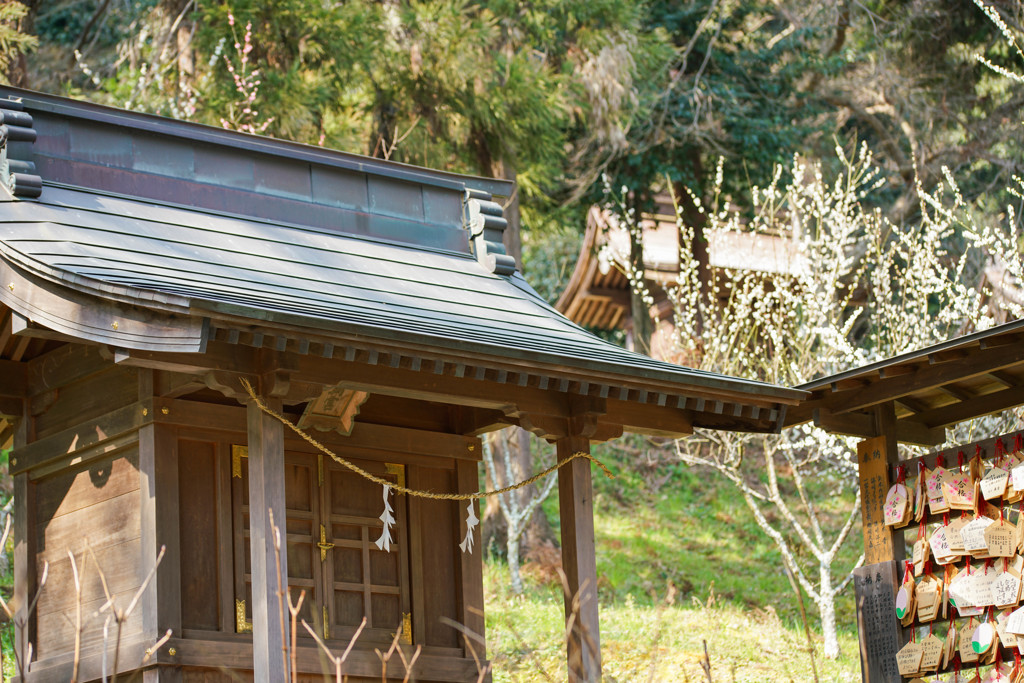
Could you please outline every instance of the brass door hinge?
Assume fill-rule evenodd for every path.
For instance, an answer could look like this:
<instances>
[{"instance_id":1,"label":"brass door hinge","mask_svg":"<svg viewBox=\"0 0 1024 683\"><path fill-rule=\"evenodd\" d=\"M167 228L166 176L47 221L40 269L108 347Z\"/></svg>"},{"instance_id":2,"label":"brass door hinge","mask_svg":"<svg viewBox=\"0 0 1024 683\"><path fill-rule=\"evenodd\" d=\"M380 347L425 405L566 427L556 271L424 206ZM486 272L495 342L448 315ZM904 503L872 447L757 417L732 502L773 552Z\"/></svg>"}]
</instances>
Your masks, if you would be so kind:
<instances>
[{"instance_id":1,"label":"brass door hinge","mask_svg":"<svg viewBox=\"0 0 1024 683\"><path fill-rule=\"evenodd\" d=\"M235 600L236 633L252 633L252 622L246 621L246 600Z\"/></svg>"},{"instance_id":2,"label":"brass door hinge","mask_svg":"<svg viewBox=\"0 0 1024 683\"><path fill-rule=\"evenodd\" d=\"M248 447L240 445L232 445L232 476L236 478L242 478L241 459L248 457Z\"/></svg>"},{"instance_id":3,"label":"brass door hinge","mask_svg":"<svg viewBox=\"0 0 1024 683\"><path fill-rule=\"evenodd\" d=\"M335 547L333 543L328 543L326 536L326 530L324 525L320 523L320 542L316 545L320 550L322 562L326 561L327 552Z\"/></svg>"},{"instance_id":4,"label":"brass door hinge","mask_svg":"<svg viewBox=\"0 0 1024 683\"><path fill-rule=\"evenodd\" d=\"M406 484L405 465L393 463L385 463L385 470L387 474L395 475L398 486L405 488Z\"/></svg>"},{"instance_id":5,"label":"brass door hinge","mask_svg":"<svg viewBox=\"0 0 1024 683\"><path fill-rule=\"evenodd\" d=\"M401 641L406 644L412 645L412 632L411 613L403 613Z\"/></svg>"}]
</instances>

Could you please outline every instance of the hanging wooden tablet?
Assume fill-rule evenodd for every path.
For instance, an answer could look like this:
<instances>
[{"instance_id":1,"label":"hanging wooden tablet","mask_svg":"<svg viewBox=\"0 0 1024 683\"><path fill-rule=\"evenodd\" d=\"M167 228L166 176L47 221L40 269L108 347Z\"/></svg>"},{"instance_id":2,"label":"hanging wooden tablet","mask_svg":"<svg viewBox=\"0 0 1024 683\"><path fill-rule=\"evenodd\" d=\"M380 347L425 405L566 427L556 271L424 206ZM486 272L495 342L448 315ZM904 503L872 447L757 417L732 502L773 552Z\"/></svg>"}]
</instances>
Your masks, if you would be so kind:
<instances>
[{"instance_id":1,"label":"hanging wooden tablet","mask_svg":"<svg viewBox=\"0 0 1024 683\"><path fill-rule=\"evenodd\" d=\"M943 641L933 634L930 634L921 641L922 653L922 658L919 667L919 671L923 673L933 672L937 671L941 662L943 651Z\"/></svg>"},{"instance_id":2,"label":"hanging wooden tablet","mask_svg":"<svg viewBox=\"0 0 1024 683\"><path fill-rule=\"evenodd\" d=\"M926 487L928 503L930 510L933 514L943 513L949 510L949 505L943 492L943 483L951 478L950 472L943 467L939 466L928 474L926 481Z\"/></svg>"},{"instance_id":3,"label":"hanging wooden tablet","mask_svg":"<svg viewBox=\"0 0 1024 683\"><path fill-rule=\"evenodd\" d=\"M897 482L889 488L884 505L884 519L887 526L899 527L905 524L908 518L907 514L909 499L909 492L906 486Z\"/></svg>"},{"instance_id":4,"label":"hanging wooden tablet","mask_svg":"<svg viewBox=\"0 0 1024 683\"><path fill-rule=\"evenodd\" d=\"M958 649L958 631L954 622L950 620L945 639L940 667L944 669L951 664Z\"/></svg>"},{"instance_id":5,"label":"hanging wooden tablet","mask_svg":"<svg viewBox=\"0 0 1024 683\"><path fill-rule=\"evenodd\" d=\"M984 539L988 549L988 555L991 557L997 557L1008 558L1016 554L1016 527L1003 519L985 528Z\"/></svg>"},{"instance_id":6,"label":"hanging wooden tablet","mask_svg":"<svg viewBox=\"0 0 1024 683\"><path fill-rule=\"evenodd\" d=\"M943 488L943 492L949 504L951 509L964 510L974 510L974 483L969 472L954 472L947 482L944 482Z\"/></svg>"},{"instance_id":7,"label":"hanging wooden tablet","mask_svg":"<svg viewBox=\"0 0 1024 683\"><path fill-rule=\"evenodd\" d=\"M981 480L981 491L982 495L985 500L1001 499L1005 494L1009 477L1009 472L1002 468L993 466L985 474Z\"/></svg>"},{"instance_id":8,"label":"hanging wooden tablet","mask_svg":"<svg viewBox=\"0 0 1024 683\"><path fill-rule=\"evenodd\" d=\"M918 623L928 623L936 619L939 614L943 590L942 582L933 574L927 574L918 583L915 589L915 595L917 618Z\"/></svg>"},{"instance_id":9,"label":"hanging wooden tablet","mask_svg":"<svg viewBox=\"0 0 1024 683\"><path fill-rule=\"evenodd\" d=\"M1002 571L993 584L994 605L999 609L1014 608L1019 604L1021 585L1021 581L1019 577L1015 576L1009 571Z\"/></svg>"},{"instance_id":10,"label":"hanging wooden tablet","mask_svg":"<svg viewBox=\"0 0 1024 683\"><path fill-rule=\"evenodd\" d=\"M979 654L973 649L973 637L979 623L973 619L971 619L958 629L958 650L961 662L964 664L970 664L979 661Z\"/></svg>"},{"instance_id":11,"label":"hanging wooden tablet","mask_svg":"<svg viewBox=\"0 0 1024 683\"><path fill-rule=\"evenodd\" d=\"M910 642L901 649L897 654L897 664L900 674L905 677L912 677L916 675L920 672L920 667L923 656L923 649L920 643Z\"/></svg>"},{"instance_id":12,"label":"hanging wooden tablet","mask_svg":"<svg viewBox=\"0 0 1024 683\"><path fill-rule=\"evenodd\" d=\"M922 474L916 478L913 490L913 521L920 523L924 517L927 508L927 504L925 478Z\"/></svg>"},{"instance_id":13,"label":"hanging wooden tablet","mask_svg":"<svg viewBox=\"0 0 1024 683\"><path fill-rule=\"evenodd\" d=\"M987 553L988 547L985 538L985 529L995 521L987 517L976 517L965 525L961 531L965 551L973 555L977 553Z\"/></svg>"},{"instance_id":14,"label":"hanging wooden tablet","mask_svg":"<svg viewBox=\"0 0 1024 683\"><path fill-rule=\"evenodd\" d=\"M954 553L958 556L963 556L966 552L962 535L962 530L970 520L963 517L958 517L950 521L947 527L946 535L950 551Z\"/></svg>"},{"instance_id":15,"label":"hanging wooden tablet","mask_svg":"<svg viewBox=\"0 0 1024 683\"><path fill-rule=\"evenodd\" d=\"M1009 609L1004 609L996 614L996 624L997 634L1000 640L1002 647L1007 648L1012 648L1016 647L1017 641L1017 636L1006 628L1013 610Z\"/></svg>"},{"instance_id":16,"label":"hanging wooden tablet","mask_svg":"<svg viewBox=\"0 0 1024 683\"><path fill-rule=\"evenodd\" d=\"M995 584L1002 572L986 562L985 565L975 571L972 586L972 601L975 606L982 607L990 607L995 605L995 594L994 590Z\"/></svg>"},{"instance_id":17,"label":"hanging wooden tablet","mask_svg":"<svg viewBox=\"0 0 1024 683\"><path fill-rule=\"evenodd\" d=\"M931 555L929 542L923 535L915 541L912 551L912 555L914 567L914 575L920 577L924 572L924 567Z\"/></svg>"},{"instance_id":18,"label":"hanging wooden tablet","mask_svg":"<svg viewBox=\"0 0 1024 683\"><path fill-rule=\"evenodd\" d=\"M930 552L934 562L939 565L946 565L958 559L959 555L950 549L947 532L948 528L946 525L941 525L929 536L929 544Z\"/></svg>"}]
</instances>

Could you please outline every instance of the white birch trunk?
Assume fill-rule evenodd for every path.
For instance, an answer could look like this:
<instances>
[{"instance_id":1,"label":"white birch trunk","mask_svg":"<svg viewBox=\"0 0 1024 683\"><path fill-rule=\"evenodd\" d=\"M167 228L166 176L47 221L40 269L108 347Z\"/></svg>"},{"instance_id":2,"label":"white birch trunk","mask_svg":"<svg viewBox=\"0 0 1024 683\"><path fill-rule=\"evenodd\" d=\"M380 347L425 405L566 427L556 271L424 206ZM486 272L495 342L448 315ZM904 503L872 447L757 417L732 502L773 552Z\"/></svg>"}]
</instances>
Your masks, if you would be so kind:
<instances>
[{"instance_id":1,"label":"white birch trunk","mask_svg":"<svg viewBox=\"0 0 1024 683\"><path fill-rule=\"evenodd\" d=\"M836 659L840 653L837 632L835 604L835 592L832 587L832 558L819 562L819 598L817 602L819 611L824 644L824 656L828 659Z\"/></svg>"}]
</instances>

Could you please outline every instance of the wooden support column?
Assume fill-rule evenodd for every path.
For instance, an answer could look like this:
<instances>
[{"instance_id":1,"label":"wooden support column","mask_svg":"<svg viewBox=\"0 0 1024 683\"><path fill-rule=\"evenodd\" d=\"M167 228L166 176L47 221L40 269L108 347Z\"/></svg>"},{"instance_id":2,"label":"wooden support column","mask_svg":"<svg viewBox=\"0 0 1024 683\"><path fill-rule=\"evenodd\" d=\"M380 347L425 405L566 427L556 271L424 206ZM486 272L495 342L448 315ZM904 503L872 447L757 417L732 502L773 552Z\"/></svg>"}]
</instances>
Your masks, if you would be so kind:
<instances>
[{"instance_id":1,"label":"wooden support column","mask_svg":"<svg viewBox=\"0 0 1024 683\"><path fill-rule=\"evenodd\" d=\"M562 560L569 592L565 599L566 621L573 620L567 646L568 680L573 683L597 681L601 680L601 660L593 508L593 494L590 461L580 458L558 469L558 483L561 530ZM566 436L556 440L557 456L560 462L580 451L590 453L589 438L582 436Z\"/></svg>"},{"instance_id":2,"label":"wooden support column","mask_svg":"<svg viewBox=\"0 0 1024 683\"><path fill-rule=\"evenodd\" d=\"M13 510L14 574L14 602L16 606L15 625L15 646L19 657L26 657L29 643L37 644L34 616L28 613L28 604L37 591L36 552L35 534L30 532L35 529L37 513L34 482L30 481L26 472L13 476L13 488L14 506ZM34 435L32 418L26 400L22 405L21 418L15 428L11 466L16 465L16 454L31 441ZM24 664L26 671L31 663L25 660Z\"/></svg>"},{"instance_id":3,"label":"wooden support column","mask_svg":"<svg viewBox=\"0 0 1024 683\"><path fill-rule=\"evenodd\" d=\"M282 584L287 584L287 562L285 524L285 503L283 425L277 420L263 413L254 402L248 402L247 409L250 539L252 584L253 647L254 683L273 683L288 680L284 650L286 625L279 607L277 561L268 511L273 511L274 524L280 529L281 545L280 561ZM281 411L281 401L277 399L266 399L269 408Z\"/></svg>"},{"instance_id":4,"label":"wooden support column","mask_svg":"<svg viewBox=\"0 0 1024 683\"><path fill-rule=\"evenodd\" d=\"M875 407L874 431L877 436L860 442L857 449L864 539L864 566L854 571L857 617L863 681L867 683L898 683L902 680L896 667L896 654L906 641L895 612L895 590L899 583L899 573L905 553L903 533L885 525L883 507L891 483L889 474L898 462L898 446L894 405L891 401Z\"/></svg>"},{"instance_id":5,"label":"wooden support column","mask_svg":"<svg viewBox=\"0 0 1024 683\"><path fill-rule=\"evenodd\" d=\"M883 504L890 484L888 475L899 463L897 428L897 419L895 413L895 405L892 400L875 407L876 434L883 439L882 451L887 469L887 474L882 499ZM899 564L906 556L906 551L903 532L894 533L887 527L892 539L892 556L877 560L880 561L895 558ZM882 504L878 504L879 515L882 510Z\"/></svg>"}]
</instances>

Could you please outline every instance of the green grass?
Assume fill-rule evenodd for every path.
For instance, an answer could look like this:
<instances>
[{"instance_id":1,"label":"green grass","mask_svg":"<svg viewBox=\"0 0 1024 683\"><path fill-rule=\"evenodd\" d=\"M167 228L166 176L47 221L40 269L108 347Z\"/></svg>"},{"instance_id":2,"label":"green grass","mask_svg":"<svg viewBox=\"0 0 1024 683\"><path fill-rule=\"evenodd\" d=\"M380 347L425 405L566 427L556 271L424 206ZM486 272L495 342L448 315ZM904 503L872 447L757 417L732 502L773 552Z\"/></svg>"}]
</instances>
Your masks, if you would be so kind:
<instances>
[{"instance_id":1,"label":"green grass","mask_svg":"<svg viewBox=\"0 0 1024 683\"><path fill-rule=\"evenodd\" d=\"M595 472L595 522L604 671L610 680L704 680L699 667L704 639L708 643L715 681L814 680L795 593L783 572L778 551L757 525L736 489L723 479L669 460L658 463L632 461L610 447L594 453L617 473L611 482ZM560 587L540 583L527 572L527 591L522 597L509 594L506 564L500 559L490 558L485 571L488 652L495 666L495 681L564 680L563 603ZM823 661L820 633L813 633L821 681L854 681L860 678L852 589L837 600L842 657L834 661ZM830 522L842 522L853 495L833 498L817 491L819 505ZM861 534L858 526L834 567L840 579L859 554ZM543 507L557 527L557 498L553 495ZM804 598L813 630L817 627L817 612L812 602ZM665 604L672 585L675 589L674 604Z\"/></svg>"}]
</instances>

